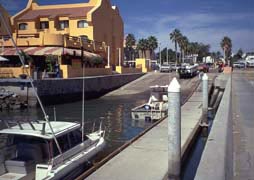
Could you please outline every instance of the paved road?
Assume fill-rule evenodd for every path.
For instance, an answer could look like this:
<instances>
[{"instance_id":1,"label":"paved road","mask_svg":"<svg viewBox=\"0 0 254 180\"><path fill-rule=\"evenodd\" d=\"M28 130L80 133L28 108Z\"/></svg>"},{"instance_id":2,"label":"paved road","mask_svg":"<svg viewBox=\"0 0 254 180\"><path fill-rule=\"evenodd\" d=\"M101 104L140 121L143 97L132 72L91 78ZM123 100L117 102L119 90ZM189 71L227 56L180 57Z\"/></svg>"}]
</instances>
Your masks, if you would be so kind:
<instances>
[{"instance_id":1,"label":"paved road","mask_svg":"<svg viewBox=\"0 0 254 180\"><path fill-rule=\"evenodd\" d=\"M124 86L119 89L108 94L107 96L113 96L129 94L136 94L147 91L149 88L149 86L160 85L168 85L169 83L175 75L175 73L168 73L150 72L140 78Z\"/></svg>"},{"instance_id":2,"label":"paved road","mask_svg":"<svg viewBox=\"0 0 254 180\"><path fill-rule=\"evenodd\" d=\"M109 93L105 96L117 96L128 95L144 93L146 94L150 94L149 88L150 86L159 85L161 86L168 85L171 81L177 75L174 73L165 73L155 72L151 72L124 86L119 89ZM187 99L186 98L197 84L199 80L197 75L196 77L188 79L178 79L178 80L181 85L181 87L183 99Z\"/></svg>"},{"instance_id":3,"label":"paved road","mask_svg":"<svg viewBox=\"0 0 254 180\"><path fill-rule=\"evenodd\" d=\"M254 136L254 105L253 107L254 99L254 71L250 72L239 71L235 71L233 75L232 87L233 89L233 94L232 98L233 102L232 109L233 107L233 117L234 125L233 129L234 139L234 180L254 180L254 142L253 144Z\"/></svg>"}]
</instances>

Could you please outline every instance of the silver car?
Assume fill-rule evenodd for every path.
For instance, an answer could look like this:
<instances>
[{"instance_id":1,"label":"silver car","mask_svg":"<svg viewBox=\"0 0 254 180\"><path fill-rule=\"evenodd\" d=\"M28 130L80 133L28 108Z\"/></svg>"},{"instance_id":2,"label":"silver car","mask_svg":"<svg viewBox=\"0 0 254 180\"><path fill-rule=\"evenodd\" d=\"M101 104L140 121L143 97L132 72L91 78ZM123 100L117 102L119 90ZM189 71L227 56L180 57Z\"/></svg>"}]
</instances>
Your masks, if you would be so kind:
<instances>
[{"instance_id":1,"label":"silver car","mask_svg":"<svg viewBox=\"0 0 254 180\"><path fill-rule=\"evenodd\" d=\"M172 68L171 65L166 64L162 64L160 67L160 72L172 72Z\"/></svg>"}]
</instances>

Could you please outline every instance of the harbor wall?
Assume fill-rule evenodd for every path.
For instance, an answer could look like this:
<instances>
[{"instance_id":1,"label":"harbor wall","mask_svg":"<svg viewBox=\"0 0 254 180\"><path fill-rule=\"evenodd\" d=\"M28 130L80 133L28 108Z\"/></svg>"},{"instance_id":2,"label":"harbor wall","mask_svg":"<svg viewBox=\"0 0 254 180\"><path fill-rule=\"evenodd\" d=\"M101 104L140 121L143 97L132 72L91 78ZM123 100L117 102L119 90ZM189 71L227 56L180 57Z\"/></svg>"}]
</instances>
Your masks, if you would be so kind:
<instances>
[{"instance_id":1,"label":"harbor wall","mask_svg":"<svg viewBox=\"0 0 254 180\"><path fill-rule=\"evenodd\" d=\"M54 104L70 102L77 101L81 100L82 95L83 83L83 78L71 78L67 79L50 79L38 80L34 81L35 86L37 90L37 92L41 99L44 104ZM143 73L136 73L134 74L110 75L106 76L86 77L84 78L85 88L85 99L91 99L99 97L128 83L144 75ZM8 91L11 91L23 97L29 97L29 101L34 103L28 105L35 105L34 101L35 97L33 92L28 81L29 80L11 79L0 79L0 87L4 88Z\"/></svg>"}]
</instances>

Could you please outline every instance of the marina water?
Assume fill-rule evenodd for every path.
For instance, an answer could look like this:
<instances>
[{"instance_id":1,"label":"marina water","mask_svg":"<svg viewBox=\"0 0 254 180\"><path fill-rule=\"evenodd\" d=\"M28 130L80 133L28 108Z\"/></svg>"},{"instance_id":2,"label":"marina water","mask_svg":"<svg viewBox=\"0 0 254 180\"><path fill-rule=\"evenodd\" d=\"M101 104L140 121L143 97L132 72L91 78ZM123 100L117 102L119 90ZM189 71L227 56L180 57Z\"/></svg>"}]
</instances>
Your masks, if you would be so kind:
<instances>
[{"instance_id":1,"label":"marina water","mask_svg":"<svg viewBox=\"0 0 254 180\"><path fill-rule=\"evenodd\" d=\"M85 132L89 133L94 129L98 128L102 120L103 126L106 130L105 141L106 139L106 147L102 153L97 157L97 161L101 159L109 154L122 145L127 141L131 139L137 135L152 124L148 122L138 122L132 121L131 116L131 109L137 106L146 102L149 97L149 93L142 93L142 94L119 96L106 96L98 99L85 101ZM52 106L46 106L46 111L51 121L54 121L54 109L55 107L56 121L66 121L81 122L82 116L82 102L80 101L78 102L58 105ZM25 121L30 120L43 119L43 115L40 108L31 108L24 110L20 110L4 111L0 112L0 120Z\"/></svg>"}]
</instances>

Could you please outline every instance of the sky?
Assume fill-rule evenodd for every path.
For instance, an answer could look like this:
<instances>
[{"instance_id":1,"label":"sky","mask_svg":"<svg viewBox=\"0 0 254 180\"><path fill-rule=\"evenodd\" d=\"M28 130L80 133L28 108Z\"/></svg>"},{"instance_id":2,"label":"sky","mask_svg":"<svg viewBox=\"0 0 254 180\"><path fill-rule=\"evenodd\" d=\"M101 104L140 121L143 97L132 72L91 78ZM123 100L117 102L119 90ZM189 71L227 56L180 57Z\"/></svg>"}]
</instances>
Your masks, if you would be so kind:
<instances>
[{"instance_id":1,"label":"sky","mask_svg":"<svg viewBox=\"0 0 254 180\"><path fill-rule=\"evenodd\" d=\"M233 46L233 52L236 52L240 47L245 52L254 51L254 0L155 0L111 0L112 5L116 5L120 10L121 15L124 21L125 28L125 34L131 33L135 35L136 39L145 38L151 35L157 36L160 45L163 49L165 47L174 48L174 44L169 40L169 34L176 28L180 30L183 35L187 36L190 41L195 42L202 42L211 46L211 51L221 51L220 43L223 37L227 36L231 38ZM25 7L27 2L26 0L0 0L0 3L12 14L14 14ZM61 4L70 3L70 0L36 0L40 4ZM71 0L71 3L89 2L87 0Z\"/></svg>"}]
</instances>

